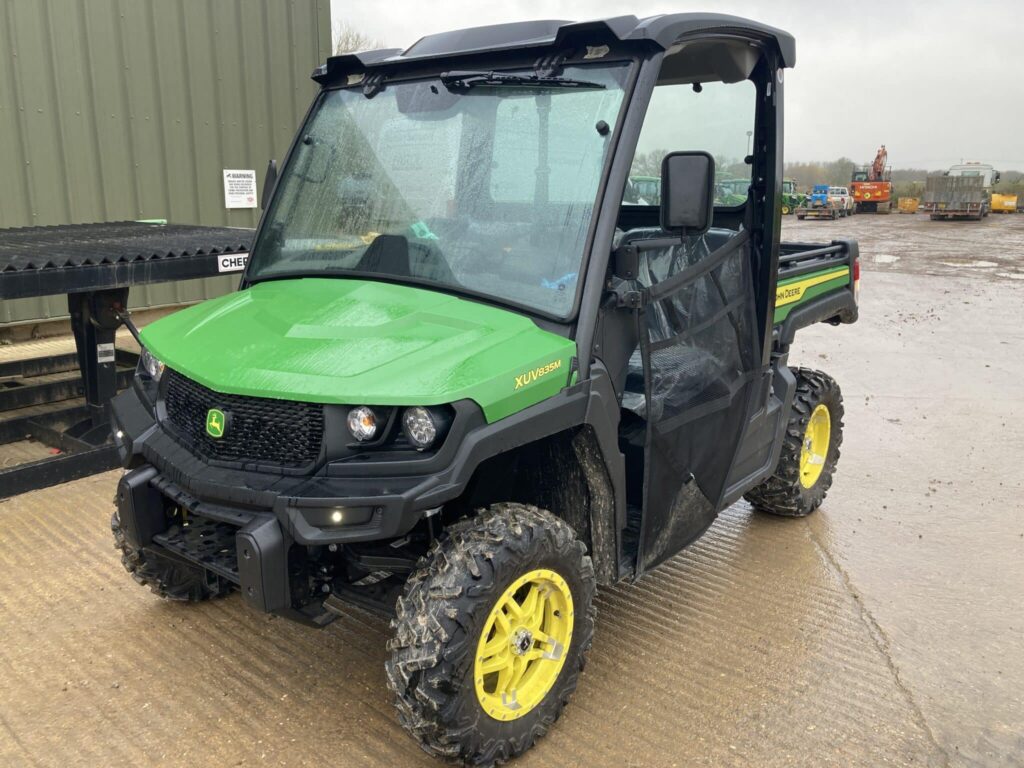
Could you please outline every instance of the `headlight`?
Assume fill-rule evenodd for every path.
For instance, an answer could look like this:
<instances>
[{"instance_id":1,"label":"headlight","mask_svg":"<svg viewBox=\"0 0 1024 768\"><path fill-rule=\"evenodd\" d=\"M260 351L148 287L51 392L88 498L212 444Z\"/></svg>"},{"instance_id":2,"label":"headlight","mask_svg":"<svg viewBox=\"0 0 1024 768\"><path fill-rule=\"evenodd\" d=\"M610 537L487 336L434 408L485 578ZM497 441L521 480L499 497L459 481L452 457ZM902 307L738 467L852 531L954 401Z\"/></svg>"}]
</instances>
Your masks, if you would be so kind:
<instances>
[{"instance_id":1,"label":"headlight","mask_svg":"<svg viewBox=\"0 0 1024 768\"><path fill-rule=\"evenodd\" d=\"M359 406L350 410L347 419L347 425L350 432L357 441L364 442L371 440L377 435L378 429L378 424L376 415L373 410L365 406Z\"/></svg>"},{"instance_id":2,"label":"headlight","mask_svg":"<svg viewBox=\"0 0 1024 768\"><path fill-rule=\"evenodd\" d=\"M158 382L165 368L165 364L151 354L146 348L142 348L139 360L140 369L146 373L154 382Z\"/></svg>"},{"instance_id":3,"label":"headlight","mask_svg":"<svg viewBox=\"0 0 1024 768\"><path fill-rule=\"evenodd\" d=\"M418 450L425 450L433 444L437 437L437 426L431 414L426 408L418 406L407 408L403 415L403 427L406 435L412 445Z\"/></svg>"},{"instance_id":4,"label":"headlight","mask_svg":"<svg viewBox=\"0 0 1024 768\"><path fill-rule=\"evenodd\" d=\"M451 416L445 409L414 406L405 409L402 418L403 431L413 447L420 451L428 449L447 433L451 420Z\"/></svg>"}]
</instances>

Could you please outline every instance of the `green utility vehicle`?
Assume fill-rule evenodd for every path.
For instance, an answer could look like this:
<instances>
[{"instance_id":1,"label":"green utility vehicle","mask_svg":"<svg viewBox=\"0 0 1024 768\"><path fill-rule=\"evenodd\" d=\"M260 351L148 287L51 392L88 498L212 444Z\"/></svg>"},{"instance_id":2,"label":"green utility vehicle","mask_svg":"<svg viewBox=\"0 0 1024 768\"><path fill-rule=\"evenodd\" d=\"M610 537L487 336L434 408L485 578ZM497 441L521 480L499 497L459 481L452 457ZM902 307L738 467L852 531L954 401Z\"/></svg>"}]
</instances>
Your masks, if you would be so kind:
<instances>
[{"instance_id":1,"label":"green utility vehicle","mask_svg":"<svg viewBox=\"0 0 1024 768\"><path fill-rule=\"evenodd\" d=\"M749 178L721 178L716 183L715 195L716 203L727 207L731 207L743 204L747 200L748 192L751 183Z\"/></svg>"},{"instance_id":2,"label":"green utility vehicle","mask_svg":"<svg viewBox=\"0 0 1024 768\"><path fill-rule=\"evenodd\" d=\"M277 176L268 171L267 203L238 292L175 313L144 328L138 376L111 406L115 435L126 469L117 489L113 533L131 575L163 597L192 602L239 592L251 607L322 627L350 602L393 617L386 676L402 723L427 752L476 764L497 763L525 751L552 726L574 690L594 633L596 588L642 577L702 534L722 510L745 496L756 510L787 516L808 515L822 503L838 461L843 412L839 388L827 374L786 365L796 331L813 323L851 323L857 318L858 252L855 242L780 245L784 68L794 65L794 40L782 31L729 15L682 14L585 22L537 21L430 35L409 48L336 56L313 72L320 90ZM623 202L634 154L665 146L666 135L675 142L661 163L659 205ZM714 157L748 156L750 173L741 202L716 205Z\"/></svg>"}]
</instances>

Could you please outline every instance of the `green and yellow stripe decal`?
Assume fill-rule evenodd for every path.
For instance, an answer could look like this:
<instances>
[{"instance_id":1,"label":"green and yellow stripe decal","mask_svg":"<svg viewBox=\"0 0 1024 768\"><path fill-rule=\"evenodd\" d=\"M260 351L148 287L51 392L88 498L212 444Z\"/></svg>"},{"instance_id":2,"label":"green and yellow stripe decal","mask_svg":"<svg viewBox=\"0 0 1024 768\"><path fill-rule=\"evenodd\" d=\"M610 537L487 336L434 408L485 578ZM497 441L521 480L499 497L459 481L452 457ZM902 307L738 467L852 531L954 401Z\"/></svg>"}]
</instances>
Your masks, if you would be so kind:
<instances>
[{"instance_id":1,"label":"green and yellow stripe decal","mask_svg":"<svg viewBox=\"0 0 1024 768\"><path fill-rule=\"evenodd\" d=\"M780 282L777 287L774 319L774 323L778 323L785 319L793 308L798 304L849 284L850 270L848 266L842 266L819 273L814 273Z\"/></svg>"}]
</instances>

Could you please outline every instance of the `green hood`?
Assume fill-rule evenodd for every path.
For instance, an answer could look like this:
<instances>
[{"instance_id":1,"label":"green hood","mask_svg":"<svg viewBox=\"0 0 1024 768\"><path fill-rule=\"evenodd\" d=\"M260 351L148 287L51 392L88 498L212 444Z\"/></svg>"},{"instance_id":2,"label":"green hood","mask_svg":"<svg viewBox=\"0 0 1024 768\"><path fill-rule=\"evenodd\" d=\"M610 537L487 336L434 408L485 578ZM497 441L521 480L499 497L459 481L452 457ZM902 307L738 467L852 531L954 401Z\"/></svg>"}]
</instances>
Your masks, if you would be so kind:
<instances>
[{"instance_id":1,"label":"green hood","mask_svg":"<svg viewBox=\"0 0 1024 768\"><path fill-rule=\"evenodd\" d=\"M540 329L526 316L438 292L385 283L345 279L304 278L266 282L186 309L148 325L141 334L146 347L168 366L214 390L225 393L325 403L381 405L435 405L468 398L480 405L489 421L497 420L551 396L568 383L575 342Z\"/></svg>"}]
</instances>

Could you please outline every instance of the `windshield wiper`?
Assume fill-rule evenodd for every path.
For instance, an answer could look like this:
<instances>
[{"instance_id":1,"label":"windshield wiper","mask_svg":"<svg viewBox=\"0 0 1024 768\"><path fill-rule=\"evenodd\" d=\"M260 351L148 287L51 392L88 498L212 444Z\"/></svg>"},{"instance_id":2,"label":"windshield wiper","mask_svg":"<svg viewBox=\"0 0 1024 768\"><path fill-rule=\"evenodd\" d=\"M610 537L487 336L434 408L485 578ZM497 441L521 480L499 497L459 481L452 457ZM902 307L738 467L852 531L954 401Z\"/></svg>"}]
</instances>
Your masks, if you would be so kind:
<instances>
[{"instance_id":1,"label":"windshield wiper","mask_svg":"<svg viewBox=\"0 0 1024 768\"><path fill-rule=\"evenodd\" d=\"M491 71L452 71L440 74L440 80L449 89L469 89L475 87L521 87L581 89L606 89L605 85L601 83L551 76L504 74Z\"/></svg>"}]
</instances>

